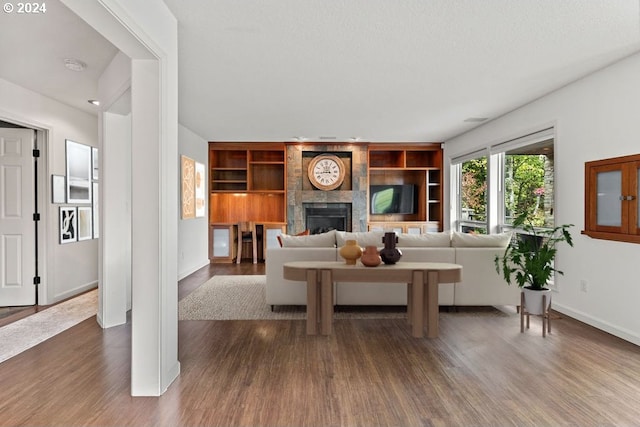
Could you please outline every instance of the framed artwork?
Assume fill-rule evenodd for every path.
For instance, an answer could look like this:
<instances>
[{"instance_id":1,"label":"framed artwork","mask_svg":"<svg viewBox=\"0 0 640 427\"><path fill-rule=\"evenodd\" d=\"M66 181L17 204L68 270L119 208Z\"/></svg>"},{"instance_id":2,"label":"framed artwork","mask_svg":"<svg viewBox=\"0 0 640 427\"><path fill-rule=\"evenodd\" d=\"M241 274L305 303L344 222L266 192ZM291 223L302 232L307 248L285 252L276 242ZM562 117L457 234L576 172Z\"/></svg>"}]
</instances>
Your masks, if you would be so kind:
<instances>
[{"instance_id":1,"label":"framed artwork","mask_svg":"<svg viewBox=\"0 0 640 427\"><path fill-rule=\"evenodd\" d=\"M96 182L92 182L92 191L93 203L92 207L93 217L93 238L95 239L99 238L99 184Z\"/></svg>"},{"instance_id":2,"label":"framed artwork","mask_svg":"<svg viewBox=\"0 0 640 427\"><path fill-rule=\"evenodd\" d=\"M66 161L67 183L67 203L91 203L91 191L92 163L91 156L92 150L90 146L78 143L70 140L66 140Z\"/></svg>"},{"instance_id":3,"label":"framed artwork","mask_svg":"<svg viewBox=\"0 0 640 427\"><path fill-rule=\"evenodd\" d=\"M99 179L99 163L98 152L98 148L94 147L92 147L92 179L96 181Z\"/></svg>"},{"instance_id":4,"label":"framed artwork","mask_svg":"<svg viewBox=\"0 0 640 427\"><path fill-rule=\"evenodd\" d=\"M59 175L51 175L52 180L51 185L52 203L57 204L61 204L66 203L66 185L65 176Z\"/></svg>"},{"instance_id":5,"label":"framed artwork","mask_svg":"<svg viewBox=\"0 0 640 427\"><path fill-rule=\"evenodd\" d=\"M205 165L201 163L195 161L195 217L204 217L205 213L205 186L206 182L205 175Z\"/></svg>"},{"instance_id":6,"label":"framed artwork","mask_svg":"<svg viewBox=\"0 0 640 427\"><path fill-rule=\"evenodd\" d=\"M65 207L59 207L59 236L60 244L64 244L77 241L77 211L76 207Z\"/></svg>"},{"instance_id":7,"label":"framed artwork","mask_svg":"<svg viewBox=\"0 0 640 427\"><path fill-rule=\"evenodd\" d=\"M77 226L78 234L78 241L80 241L92 239L93 235L92 222L92 207L88 206L83 207L77 207L77 218L78 228Z\"/></svg>"},{"instance_id":8,"label":"framed artwork","mask_svg":"<svg viewBox=\"0 0 640 427\"><path fill-rule=\"evenodd\" d=\"M182 219L190 219L195 217L195 161L187 156L181 156L181 186L182 204L181 215Z\"/></svg>"}]
</instances>

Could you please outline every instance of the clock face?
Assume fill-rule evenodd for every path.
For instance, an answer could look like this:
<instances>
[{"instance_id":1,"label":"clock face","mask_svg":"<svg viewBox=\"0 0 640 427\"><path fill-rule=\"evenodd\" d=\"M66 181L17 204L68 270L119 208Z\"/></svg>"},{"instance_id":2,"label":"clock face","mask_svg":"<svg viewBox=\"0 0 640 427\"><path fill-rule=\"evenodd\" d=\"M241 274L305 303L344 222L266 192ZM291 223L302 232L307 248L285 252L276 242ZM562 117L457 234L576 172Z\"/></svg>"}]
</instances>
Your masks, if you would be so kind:
<instances>
[{"instance_id":1,"label":"clock face","mask_svg":"<svg viewBox=\"0 0 640 427\"><path fill-rule=\"evenodd\" d=\"M345 173L344 165L341 159L334 155L319 155L314 158L309 165L308 174L311 183L317 188L324 190L331 190L336 188L341 185L344 179Z\"/></svg>"}]
</instances>

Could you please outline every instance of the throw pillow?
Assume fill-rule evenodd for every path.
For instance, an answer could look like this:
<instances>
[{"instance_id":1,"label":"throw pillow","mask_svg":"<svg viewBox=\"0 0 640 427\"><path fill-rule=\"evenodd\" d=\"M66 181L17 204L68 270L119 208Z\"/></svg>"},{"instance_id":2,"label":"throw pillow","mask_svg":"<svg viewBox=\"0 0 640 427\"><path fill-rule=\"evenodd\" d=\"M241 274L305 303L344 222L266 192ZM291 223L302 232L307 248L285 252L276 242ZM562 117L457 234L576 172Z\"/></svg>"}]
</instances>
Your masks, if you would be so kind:
<instances>
[{"instance_id":1,"label":"throw pillow","mask_svg":"<svg viewBox=\"0 0 640 427\"><path fill-rule=\"evenodd\" d=\"M442 232L440 233L428 233L417 235L403 233L398 236L398 247L451 247L451 236L449 232Z\"/></svg>"},{"instance_id":2,"label":"throw pillow","mask_svg":"<svg viewBox=\"0 0 640 427\"><path fill-rule=\"evenodd\" d=\"M338 247L341 247L345 245L346 240L356 240L358 246L363 247L370 246L383 247L382 239L385 233L381 231L357 232L336 231L336 242Z\"/></svg>"},{"instance_id":3,"label":"throw pillow","mask_svg":"<svg viewBox=\"0 0 640 427\"><path fill-rule=\"evenodd\" d=\"M506 247L510 242L512 234L510 233L491 234L487 235L478 234L462 233L453 231L451 239L451 246L456 247Z\"/></svg>"},{"instance_id":4,"label":"throw pillow","mask_svg":"<svg viewBox=\"0 0 640 427\"><path fill-rule=\"evenodd\" d=\"M330 231L325 233L309 235L299 236L286 235L286 234L280 235L282 247L336 247L335 229Z\"/></svg>"},{"instance_id":5,"label":"throw pillow","mask_svg":"<svg viewBox=\"0 0 640 427\"><path fill-rule=\"evenodd\" d=\"M307 229L303 231L294 235L295 236L306 236L310 234L310 231ZM281 234L278 234L276 237L281 248L283 245L283 243L281 238Z\"/></svg>"}]
</instances>

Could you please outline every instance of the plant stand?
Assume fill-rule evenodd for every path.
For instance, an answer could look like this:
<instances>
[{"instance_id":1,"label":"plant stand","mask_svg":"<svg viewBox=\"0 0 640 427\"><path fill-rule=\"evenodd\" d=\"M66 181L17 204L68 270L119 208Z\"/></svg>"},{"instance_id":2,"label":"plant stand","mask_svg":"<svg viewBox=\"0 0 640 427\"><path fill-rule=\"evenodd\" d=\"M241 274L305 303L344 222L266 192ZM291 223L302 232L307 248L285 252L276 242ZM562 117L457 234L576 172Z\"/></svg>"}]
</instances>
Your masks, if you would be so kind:
<instances>
[{"instance_id":1,"label":"plant stand","mask_svg":"<svg viewBox=\"0 0 640 427\"><path fill-rule=\"evenodd\" d=\"M550 310L551 302L547 305L546 300L547 296L542 294L542 303L543 311L540 315L542 318L542 336L546 337L546 332L551 333L551 325ZM526 317L526 328L529 329L530 325L530 313L527 311L525 301L525 293L521 291L520 317L521 323L521 333L525 332L524 331L525 315Z\"/></svg>"}]
</instances>

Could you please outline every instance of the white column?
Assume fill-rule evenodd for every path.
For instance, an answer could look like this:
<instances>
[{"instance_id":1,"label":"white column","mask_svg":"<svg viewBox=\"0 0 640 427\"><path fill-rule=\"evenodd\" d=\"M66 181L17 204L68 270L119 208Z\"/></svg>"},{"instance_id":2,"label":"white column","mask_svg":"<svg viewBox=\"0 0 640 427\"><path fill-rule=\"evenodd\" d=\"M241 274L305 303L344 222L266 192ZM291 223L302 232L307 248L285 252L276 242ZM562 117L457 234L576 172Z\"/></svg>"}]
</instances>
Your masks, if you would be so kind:
<instances>
[{"instance_id":1,"label":"white column","mask_svg":"<svg viewBox=\"0 0 640 427\"><path fill-rule=\"evenodd\" d=\"M124 116L106 112L102 117L103 137L99 158L101 163L99 184L100 208L99 289L100 294L98 312L98 322L104 328L126 323L126 314L130 307L131 277L131 115Z\"/></svg>"},{"instance_id":2,"label":"white column","mask_svg":"<svg viewBox=\"0 0 640 427\"><path fill-rule=\"evenodd\" d=\"M161 136L161 100L158 90L161 78L158 60L132 60L132 262L132 395L137 396L161 395L179 372L179 365L177 361L177 217L177 195L172 189L177 186L177 181L172 186L171 181L177 180L177 168L178 163L176 143L170 144Z\"/></svg>"}]
</instances>

